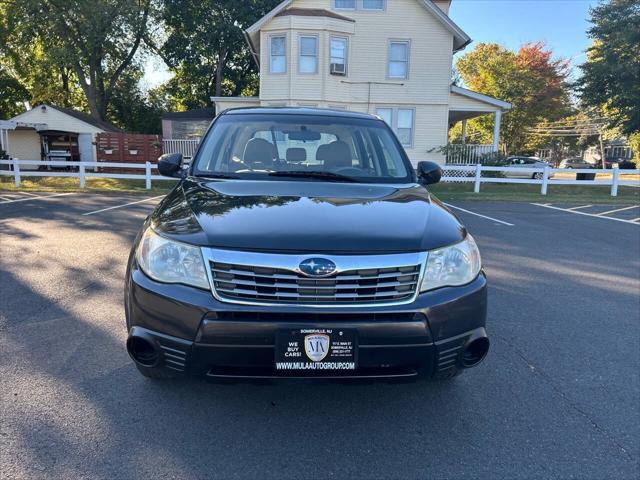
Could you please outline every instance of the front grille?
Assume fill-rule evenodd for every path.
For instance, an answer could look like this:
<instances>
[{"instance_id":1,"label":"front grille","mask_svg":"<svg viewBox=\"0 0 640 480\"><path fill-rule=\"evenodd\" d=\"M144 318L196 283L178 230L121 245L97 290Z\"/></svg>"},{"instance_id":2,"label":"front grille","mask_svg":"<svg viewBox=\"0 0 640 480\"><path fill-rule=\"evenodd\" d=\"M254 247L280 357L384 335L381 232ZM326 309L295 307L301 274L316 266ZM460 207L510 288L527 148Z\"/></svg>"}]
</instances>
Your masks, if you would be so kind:
<instances>
[{"instance_id":1,"label":"front grille","mask_svg":"<svg viewBox=\"0 0 640 480\"><path fill-rule=\"evenodd\" d=\"M210 265L215 291L221 297L240 301L274 303L309 304L351 304L399 302L413 298L417 289L421 270L421 264L405 266L346 270L326 278L310 278L289 269L262 267L225 263L212 260Z\"/></svg>"}]
</instances>

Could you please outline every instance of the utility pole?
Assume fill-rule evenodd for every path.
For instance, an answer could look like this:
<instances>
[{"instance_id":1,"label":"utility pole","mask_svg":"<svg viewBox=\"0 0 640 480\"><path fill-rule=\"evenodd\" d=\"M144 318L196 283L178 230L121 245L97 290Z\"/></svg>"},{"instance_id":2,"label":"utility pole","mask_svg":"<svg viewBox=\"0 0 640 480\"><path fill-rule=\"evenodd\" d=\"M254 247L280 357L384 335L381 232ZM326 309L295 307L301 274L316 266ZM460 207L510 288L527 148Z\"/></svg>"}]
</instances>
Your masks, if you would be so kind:
<instances>
[{"instance_id":1,"label":"utility pole","mask_svg":"<svg viewBox=\"0 0 640 480\"><path fill-rule=\"evenodd\" d=\"M599 143L600 147L601 159L602 168L606 170L605 152L603 144L602 133L602 128L600 128L599 133Z\"/></svg>"}]
</instances>

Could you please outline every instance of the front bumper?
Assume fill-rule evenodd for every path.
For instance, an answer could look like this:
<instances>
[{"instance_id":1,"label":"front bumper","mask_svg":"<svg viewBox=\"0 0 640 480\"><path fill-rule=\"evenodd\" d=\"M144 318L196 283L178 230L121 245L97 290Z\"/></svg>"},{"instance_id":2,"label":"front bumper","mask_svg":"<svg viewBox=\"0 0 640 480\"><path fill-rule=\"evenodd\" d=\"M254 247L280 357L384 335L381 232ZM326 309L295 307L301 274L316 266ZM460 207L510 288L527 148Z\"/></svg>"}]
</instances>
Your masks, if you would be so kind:
<instances>
[{"instance_id":1,"label":"front bumper","mask_svg":"<svg viewBox=\"0 0 640 480\"><path fill-rule=\"evenodd\" d=\"M126 280L125 301L127 324L130 335L142 336L157 348L160 356L153 367L176 373L187 373L221 379L238 378L320 377L325 378L392 378L452 376L462 364L462 356L466 346L475 339L486 336L485 328L487 305L486 278L483 274L466 286L441 289L420 294L412 304L392 307L378 307L319 309L296 307L263 307L238 305L220 302L209 292L180 285L161 284L150 279L133 263ZM276 334L279 330L299 328L339 328L356 330L358 339L358 369L352 372L304 372L297 374L277 372L274 367Z\"/></svg>"}]
</instances>

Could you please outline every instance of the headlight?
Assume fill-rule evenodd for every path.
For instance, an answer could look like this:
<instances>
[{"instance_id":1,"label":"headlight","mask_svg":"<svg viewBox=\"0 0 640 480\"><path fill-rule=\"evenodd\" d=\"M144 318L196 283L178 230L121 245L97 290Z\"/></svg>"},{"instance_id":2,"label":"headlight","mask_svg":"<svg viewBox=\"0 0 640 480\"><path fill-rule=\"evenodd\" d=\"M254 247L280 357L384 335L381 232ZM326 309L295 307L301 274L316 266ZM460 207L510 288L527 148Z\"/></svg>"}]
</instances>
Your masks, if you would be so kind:
<instances>
[{"instance_id":1,"label":"headlight","mask_svg":"<svg viewBox=\"0 0 640 480\"><path fill-rule=\"evenodd\" d=\"M153 279L165 283L179 283L209 290L209 284L200 248L166 239L155 233L150 227L144 233L136 251L136 258L139 265L146 274Z\"/></svg>"},{"instance_id":2,"label":"headlight","mask_svg":"<svg viewBox=\"0 0 640 480\"><path fill-rule=\"evenodd\" d=\"M481 260L479 251L475 242L472 236L468 234L462 242L452 246L428 252L427 263L420 291L422 292L446 286L457 286L464 285L471 282L479 274L481 267Z\"/></svg>"}]
</instances>

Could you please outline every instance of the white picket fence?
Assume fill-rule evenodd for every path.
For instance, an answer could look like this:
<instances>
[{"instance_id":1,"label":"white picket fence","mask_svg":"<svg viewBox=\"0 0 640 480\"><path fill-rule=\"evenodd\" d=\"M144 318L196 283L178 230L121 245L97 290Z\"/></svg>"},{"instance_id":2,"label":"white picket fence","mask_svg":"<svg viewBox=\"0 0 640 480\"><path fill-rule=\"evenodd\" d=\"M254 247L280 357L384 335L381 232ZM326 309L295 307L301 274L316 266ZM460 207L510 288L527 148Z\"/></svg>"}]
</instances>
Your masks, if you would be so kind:
<instances>
[{"instance_id":1,"label":"white picket fence","mask_svg":"<svg viewBox=\"0 0 640 480\"><path fill-rule=\"evenodd\" d=\"M467 165L481 162L483 157L495 152L495 146L488 144L450 144L447 146L446 159L447 164L456 165Z\"/></svg>"},{"instance_id":2,"label":"white picket fence","mask_svg":"<svg viewBox=\"0 0 640 480\"><path fill-rule=\"evenodd\" d=\"M163 153L181 153L185 159L190 159L194 156L200 140L193 139L163 139Z\"/></svg>"},{"instance_id":3,"label":"white picket fence","mask_svg":"<svg viewBox=\"0 0 640 480\"><path fill-rule=\"evenodd\" d=\"M574 185L597 186L611 186L611 196L617 196L619 186L627 186L640 187L640 180L625 181L620 178L629 175L640 175L640 170L622 170L615 166L611 169L566 169L546 167L542 168L529 168L498 166L485 166L478 164L461 166L455 165L447 165L443 167L445 173L456 172L461 176L445 176L441 177L441 182L474 182L474 192L479 193L482 183L508 184L536 184L541 186L541 194L546 196L549 185ZM588 174L596 174L595 180L555 179L550 177L555 173ZM486 177L482 176L482 172L502 172L508 175L510 173L516 176L528 175L532 177L537 173L541 173L542 177L538 179L532 178L514 178ZM609 177L602 179L598 179L597 174L605 174Z\"/></svg>"},{"instance_id":4,"label":"white picket fence","mask_svg":"<svg viewBox=\"0 0 640 480\"><path fill-rule=\"evenodd\" d=\"M148 162L142 163L98 162L76 162L29 160L0 160L0 165L9 165L13 168L9 170L0 169L0 176L13 176L16 187L20 187L22 177L65 177L78 178L80 188L84 188L88 177L99 178L145 180L146 189L151 189L151 181L157 181L176 180L157 174L153 174L152 170L157 170L157 165ZM145 169L145 174L127 174L95 171L97 167L105 168L138 169ZM45 166L62 169L77 169L77 171L65 170L26 170L20 168L29 165Z\"/></svg>"},{"instance_id":5,"label":"white picket fence","mask_svg":"<svg viewBox=\"0 0 640 480\"><path fill-rule=\"evenodd\" d=\"M549 185L562 185L611 186L611 196L617 196L619 186L629 186L640 187L640 180L624 181L623 177L629 175L640 175L640 170L622 170L615 168L609 170L599 169L556 169L548 167L544 168L529 168L494 166L478 165L447 165L443 167L445 175L440 181L445 182L468 182L474 184L474 192L480 192L481 184L488 183L536 184L541 186L541 194L546 196ZM0 160L0 165L10 165L10 170L0 169L0 176L13 176L16 187L20 186L22 177L67 177L78 178L80 187L84 189L87 177L121 179L144 180L147 189L151 189L152 181L176 180L152 173L157 169L157 165L149 163L85 162L45 161L37 160ZM562 172L569 173L606 174L608 178L591 180L559 179L549 178L553 174ZM535 173L542 173L542 177L538 179L528 178L511 178L489 177L482 176L482 172L495 172L512 173L518 175L526 174L533 177ZM102 173L95 171L97 167L131 169L145 169L145 174ZM32 165L62 168L72 168L75 170L26 170L22 167ZM455 176L446 175L454 172L458 174Z\"/></svg>"}]
</instances>

